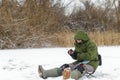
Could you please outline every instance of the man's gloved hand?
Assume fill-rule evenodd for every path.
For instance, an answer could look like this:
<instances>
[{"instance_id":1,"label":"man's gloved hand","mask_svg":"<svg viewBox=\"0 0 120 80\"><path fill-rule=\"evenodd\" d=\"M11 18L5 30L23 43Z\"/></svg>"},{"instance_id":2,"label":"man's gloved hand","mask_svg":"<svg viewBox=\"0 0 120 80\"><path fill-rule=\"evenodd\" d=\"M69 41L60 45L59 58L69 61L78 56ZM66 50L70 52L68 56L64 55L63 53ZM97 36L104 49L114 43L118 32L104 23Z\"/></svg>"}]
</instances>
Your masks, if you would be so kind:
<instances>
[{"instance_id":1,"label":"man's gloved hand","mask_svg":"<svg viewBox=\"0 0 120 80\"><path fill-rule=\"evenodd\" d=\"M77 52L72 50L71 48L69 51L68 49L68 53L73 59L77 59Z\"/></svg>"},{"instance_id":2,"label":"man's gloved hand","mask_svg":"<svg viewBox=\"0 0 120 80\"><path fill-rule=\"evenodd\" d=\"M75 52L71 49L69 50L68 51L69 56L70 55L74 53Z\"/></svg>"}]
</instances>

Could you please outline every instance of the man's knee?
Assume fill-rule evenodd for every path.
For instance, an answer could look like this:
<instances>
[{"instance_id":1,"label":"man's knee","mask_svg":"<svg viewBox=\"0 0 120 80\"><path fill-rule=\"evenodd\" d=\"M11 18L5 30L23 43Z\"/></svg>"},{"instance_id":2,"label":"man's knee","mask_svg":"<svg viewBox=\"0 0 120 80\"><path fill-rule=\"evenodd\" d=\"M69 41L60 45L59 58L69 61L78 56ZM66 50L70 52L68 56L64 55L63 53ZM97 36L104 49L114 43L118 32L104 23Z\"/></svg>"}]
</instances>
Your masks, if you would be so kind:
<instances>
[{"instance_id":1,"label":"man's knee","mask_svg":"<svg viewBox=\"0 0 120 80\"><path fill-rule=\"evenodd\" d=\"M80 71L76 69L72 71L71 70L71 75L70 75L72 79L75 79L76 80L82 77L82 75Z\"/></svg>"}]
</instances>

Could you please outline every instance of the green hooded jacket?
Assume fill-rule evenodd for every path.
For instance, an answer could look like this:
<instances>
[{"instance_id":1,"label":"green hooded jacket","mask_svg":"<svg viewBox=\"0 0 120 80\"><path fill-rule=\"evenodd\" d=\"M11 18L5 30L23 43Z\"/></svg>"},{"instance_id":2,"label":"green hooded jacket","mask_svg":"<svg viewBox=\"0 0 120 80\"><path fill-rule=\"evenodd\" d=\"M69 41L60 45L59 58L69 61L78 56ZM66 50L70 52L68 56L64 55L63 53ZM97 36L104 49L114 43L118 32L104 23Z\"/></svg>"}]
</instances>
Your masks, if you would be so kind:
<instances>
[{"instance_id":1,"label":"green hooded jacket","mask_svg":"<svg viewBox=\"0 0 120 80\"><path fill-rule=\"evenodd\" d=\"M86 33L82 31L77 31L74 37L75 43L74 42L75 48L75 50L74 50L77 54L77 56L76 60L77 60L75 63L86 60L89 60L90 62L88 64L94 67L95 71L98 66L98 53L96 44L92 41L90 39ZM80 39L82 40L82 43L78 44L77 42L76 44L76 40L77 40Z\"/></svg>"}]
</instances>

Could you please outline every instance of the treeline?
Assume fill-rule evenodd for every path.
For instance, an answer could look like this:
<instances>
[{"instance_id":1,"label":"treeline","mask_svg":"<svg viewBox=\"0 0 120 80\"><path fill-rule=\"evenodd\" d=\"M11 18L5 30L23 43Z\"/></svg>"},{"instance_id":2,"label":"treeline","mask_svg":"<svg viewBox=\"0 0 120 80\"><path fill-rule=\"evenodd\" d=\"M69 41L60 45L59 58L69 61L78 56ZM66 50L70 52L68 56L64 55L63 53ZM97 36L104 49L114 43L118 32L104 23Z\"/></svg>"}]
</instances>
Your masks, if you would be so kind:
<instances>
[{"instance_id":1,"label":"treeline","mask_svg":"<svg viewBox=\"0 0 120 80\"><path fill-rule=\"evenodd\" d=\"M107 30L111 31L115 31L120 32L120 26L119 28L120 24L120 1L118 0L106 0L104 4L101 4L101 6L97 6L95 3L91 3L91 0L86 1L80 2L84 4L85 9L78 8L80 9L76 11L73 11L73 14L70 15L68 23L71 29L79 29L77 28L83 29L87 31L109 31Z\"/></svg>"},{"instance_id":2,"label":"treeline","mask_svg":"<svg viewBox=\"0 0 120 80\"><path fill-rule=\"evenodd\" d=\"M21 3L16 0L2 0L0 3L0 47L1 49L30 48L50 47L68 47L73 46L74 41L73 40L74 32L79 29L84 30L89 33L92 39L95 40L98 45L119 45L120 43L120 39L119 35L120 29L119 24L120 26L120 8L114 3L110 3L115 6L115 8L111 8L111 6L107 4L105 8L97 7L93 4L87 1L82 3L85 5L85 9L80 9L77 11L73 11L72 15L67 16L63 15L66 13L64 11L65 7L62 7L58 0L57 4L53 4L52 0L25 0L25 1ZM111 35L111 36L106 38L107 37L102 37L102 41L100 40L101 38L97 37L96 33L100 33L99 36L108 36L107 34L112 33L113 35ZM111 43L107 43L108 39L112 39L112 41L108 41ZM115 38L114 40L112 36L113 36L117 34ZM105 34L101 34L101 33L105 33Z\"/></svg>"}]
</instances>

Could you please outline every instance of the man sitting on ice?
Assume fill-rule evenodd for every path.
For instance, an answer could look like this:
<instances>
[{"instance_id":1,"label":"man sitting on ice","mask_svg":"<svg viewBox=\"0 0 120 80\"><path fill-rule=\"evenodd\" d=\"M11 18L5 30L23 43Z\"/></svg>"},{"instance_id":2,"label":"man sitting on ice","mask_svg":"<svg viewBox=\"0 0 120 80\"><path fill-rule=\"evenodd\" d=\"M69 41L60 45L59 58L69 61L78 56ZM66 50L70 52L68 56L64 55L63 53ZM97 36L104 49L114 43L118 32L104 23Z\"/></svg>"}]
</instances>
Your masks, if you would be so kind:
<instances>
[{"instance_id":1,"label":"man sitting on ice","mask_svg":"<svg viewBox=\"0 0 120 80\"><path fill-rule=\"evenodd\" d=\"M66 79L70 77L73 79L77 80L78 79L82 77L83 75L88 74L93 74L97 68L99 64L98 56L98 52L96 44L92 41L84 31L77 31L74 37L75 43L74 42L75 48L75 50L70 49L69 51L68 49L68 53L73 59L77 60L75 62L68 64L63 64L62 66L48 70L44 70L41 65L39 65L38 70L39 74L41 78L45 79L49 77L57 77L63 75L64 79Z\"/></svg>"}]
</instances>

